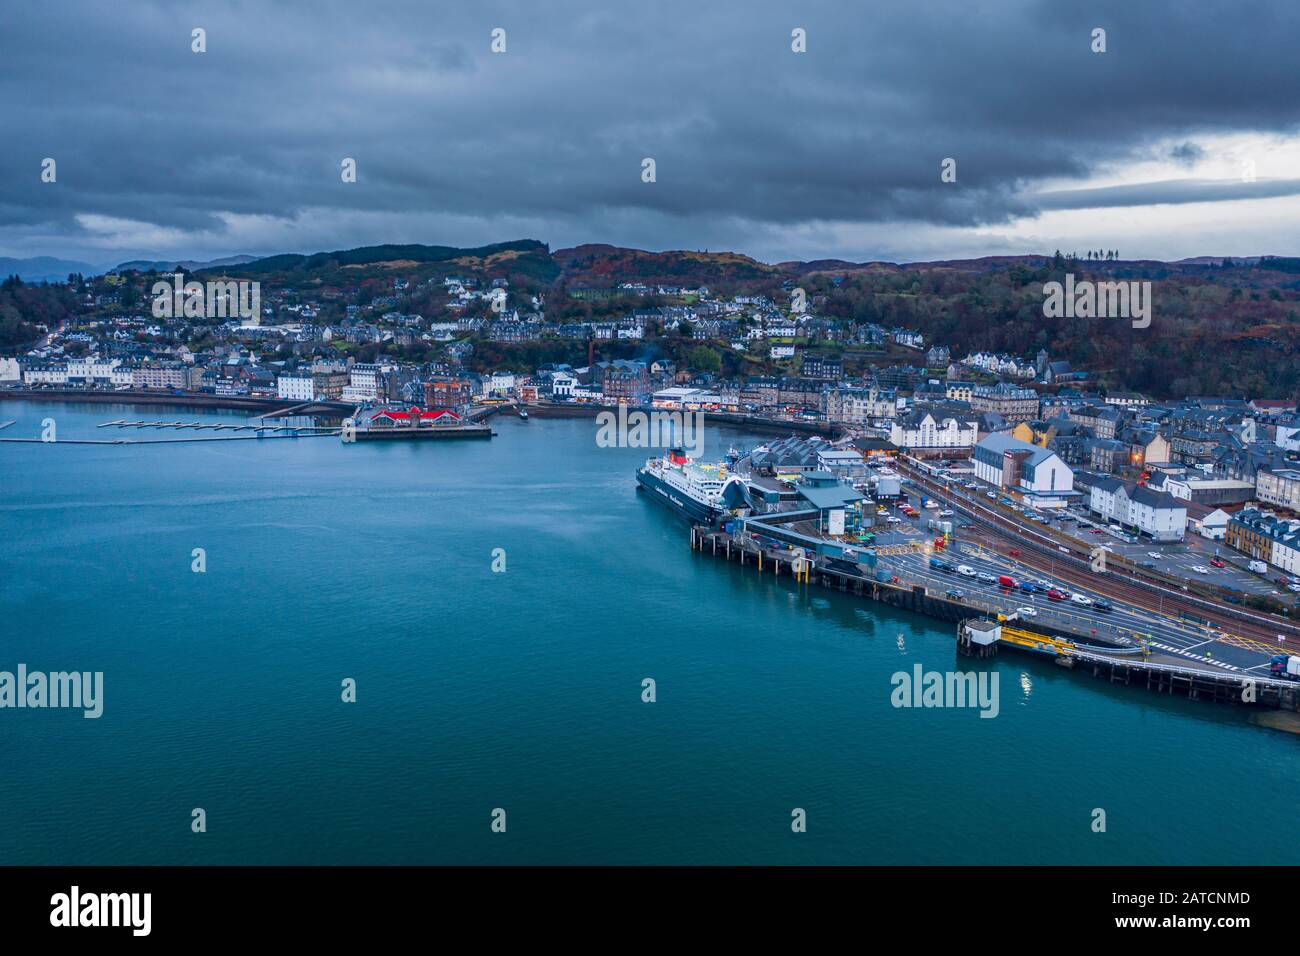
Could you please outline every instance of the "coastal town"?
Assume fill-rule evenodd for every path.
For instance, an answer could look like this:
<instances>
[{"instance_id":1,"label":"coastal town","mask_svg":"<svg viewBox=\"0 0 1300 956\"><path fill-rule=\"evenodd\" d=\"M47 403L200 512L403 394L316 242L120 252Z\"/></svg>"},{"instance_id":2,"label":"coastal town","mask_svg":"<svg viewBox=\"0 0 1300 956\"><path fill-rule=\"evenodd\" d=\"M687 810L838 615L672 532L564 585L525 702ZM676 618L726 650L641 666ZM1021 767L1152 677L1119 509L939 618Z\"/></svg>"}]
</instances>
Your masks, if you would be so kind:
<instances>
[{"instance_id":1,"label":"coastal town","mask_svg":"<svg viewBox=\"0 0 1300 956\"><path fill-rule=\"evenodd\" d=\"M355 424L375 431L457 426L499 406L547 414L589 414L616 406L695 414L804 438L789 445L769 470L786 474L817 470L855 481L875 454L962 463L981 488L1015 493L1015 507L1051 517L1078 508L1131 539L1170 545L1191 537L1220 543L1223 556L1270 583L1262 594L1223 581L1230 599L1282 603L1300 589L1300 421L1294 399L1265 395L1155 397L1116 389L1042 348L1031 354L972 351L960 355L917 330L820 314L828 298L784 281L777 292L722 294L708 289L624 278L603 289L569 289L565 308L549 308L543 287L485 269L479 261L467 273L401 274L351 286L270 285L261 292L258 313L226 318L180 308L159 309L147 290L161 275L123 269L97 277L71 276L65 288L74 306L58 324L33 327L40 340L0 356L0 396L188 399L216 403L261 400L284 407L322 402L355 409ZM555 322L548 315L594 299L614 303L600 318ZM586 361L525 364L537 347L550 347ZM1194 565L1213 580L1222 558ZM749 367L755 374L726 375L723 358L731 368Z\"/></svg>"},{"instance_id":2,"label":"coastal town","mask_svg":"<svg viewBox=\"0 0 1300 956\"><path fill-rule=\"evenodd\" d=\"M1300 585L1300 420L1294 399L1272 394L1160 396L1124 387L1132 370L1082 367L1040 345L1022 352L964 348L918 328L869 320L876 303L838 294L854 277L833 272L716 287L613 276L601 287L540 281L516 257L460 256L426 265L357 249L302 275L303 261L264 282L236 269L196 278L138 265L33 288L9 278L0 294L56 297L64 313L26 331L36 340L0 358L0 399L245 410L249 424L119 417L99 427L151 432L212 429L183 441L341 436L343 442L492 437L495 417L592 417L596 444L659 449L635 474L639 487L689 521L692 546L913 610L960 622L962 646L982 654L991 641L1138 679L1174 674L1190 696L1231 697L1234 679L1271 680L1274 707L1300 708L1300 630L1294 622ZM702 421L772 438L748 448L704 453ZM1081 268L1076 256L1028 262L1027 279ZM347 257L360 258L358 278L345 272ZM668 425L639 435L631 423ZM549 253L525 242L522 256ZM91 443L137 444L137 437Z\"/></svg>"}]
</instances>

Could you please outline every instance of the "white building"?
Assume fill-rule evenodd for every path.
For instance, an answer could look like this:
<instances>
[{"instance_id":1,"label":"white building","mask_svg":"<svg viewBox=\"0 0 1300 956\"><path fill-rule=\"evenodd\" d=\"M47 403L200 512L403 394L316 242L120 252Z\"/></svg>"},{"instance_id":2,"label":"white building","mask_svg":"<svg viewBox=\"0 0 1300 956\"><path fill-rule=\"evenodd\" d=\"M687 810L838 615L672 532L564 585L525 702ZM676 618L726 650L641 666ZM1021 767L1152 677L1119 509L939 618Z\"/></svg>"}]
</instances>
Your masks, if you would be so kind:
<instances>
[{"instance_id":1,"label":"white building","mask_svg":"<svg viewBox=\"0 0 1300 956\"><path fill-rule=\"evenodd\" d=\"M276 378L277 398L300 401L310 401L315 400L314 379L311 373L282 373Z\"/></svg>"},{"instance_id":2,"label":"white building","mask_svg":"<svg viewBox=\"0 0 1300 956\"><path fill-rule=\"evenodd\" d=\"M1189 527L1202 537L1212 540L1224 540L1226 536L1226 531L1230 515L1222 509L1214 509L1199 519L1189 518Z\"/></svg>"},{"instance_id":3,"label":"white building","mask_svg":"<svg viewBox=\"0 0 1300 956\"><path fill-rule=\"evenodd\" d=\"M676 410L680 409L689 410L710 409L715 410L720 407L722 400L719 394L701 389L685 387L672 387L654 392L652 398L652 407L658 409Z\"/></svg>"},{"instance_id":4,"label":"white building","mask_svg":"<svg viewBox=\"0 0 1300 956\"><path fill-rule=\"evenodd\" d=\"M1115 478L1102 478L1091 486L1089 505L1090 511L1107 521L1163 542L1183 540L1187 524L1187 511L1185 506L1170 495L1142 486L1130 486Z\"/></svg>"},{"instance_id":5,"label":"white building","mask_svg":"<svg viewBox=\"0 0 1300 956\"><path fill-rule=\"evenodd\" d=\"M574 388L578 383L577 377L567 372L556 372L551 375L551 385L552 395L557 398L567 398L572 397Z\"/></svg>"},{"instance_id":6,"label":"white building","mask_svg":"<svg viewBox=\"0 0 1300 956\"><path fill-rule=\"evenodd\" d=\"M5 382L16 383L22 381L22 371L16 358L11 358L0 357L0 382Z\"/></svg>"},{"instance_id":7,"label":"white building","mask_svg":"<svg viewBox=\"0 0 1300 956\"><path fill-rule=\"evenodd\" d=\"M492 372L488 386L491 393L497 393L506 394L514 391L516 383L516 377L513 373L499 372Z\"/></svg>"},{"instance_id":8,"label":"white building","mask_svg":"<svg viewBox=\"0 0 1300 956\"><path fill-rule=\"evenodd\" d=\"M67 375L69 384L104 385L111 384L113 369L121 360L108 360L95 357L70 358L67 368Z\"/></svg>"},{"instance_id":9,"label":"white building","mask_svg":"<svg viewBox=\"0 0 1300 956\"><path fill-rule=\"evenodd\" d=\"M67 384L68 376L68 366L64 363L44 363L24 366L22 376L23 384L29 385L36 384L59 385Z\"/></svg>"},{"instance_id":10,"label":"white building","mask_svg":"<svg viewBox=\"0 0 1300 956\"><path fill-rule=\"evenodd\" d=\"M901 421L895 421L892 427L890 437L891 442L900 448L917 449L973 449L978 439L978 421L960 421L950 416L937 421L930 412L914 413Z\"/></svg>"},{"instance_id":11,"label":"white building","mask_svg":"<svg viewBox=\"0 0 1300 956\"><path fill-rule=\"evenodd\" d=\"M1014 438L1006 433L994 433L975 445L973 455L976 478L993 485L1029 494L1062 499L1073 491L1073 472L1054 452Z\"/></svg>"},{"instance_id":12,"label":"white building","mask_svg":"<svg viewBox=\"0 0 1300 956\"><path fill-rule=\"evenodd\" d=\"M358 402L377 401L382 383L382 367L376 364L364 363L357 363L348 368L348 383L343 388L340 396L343 401ZM279 392L279 382L277 378L277 392Z\"/></svg>"}]
</instances>

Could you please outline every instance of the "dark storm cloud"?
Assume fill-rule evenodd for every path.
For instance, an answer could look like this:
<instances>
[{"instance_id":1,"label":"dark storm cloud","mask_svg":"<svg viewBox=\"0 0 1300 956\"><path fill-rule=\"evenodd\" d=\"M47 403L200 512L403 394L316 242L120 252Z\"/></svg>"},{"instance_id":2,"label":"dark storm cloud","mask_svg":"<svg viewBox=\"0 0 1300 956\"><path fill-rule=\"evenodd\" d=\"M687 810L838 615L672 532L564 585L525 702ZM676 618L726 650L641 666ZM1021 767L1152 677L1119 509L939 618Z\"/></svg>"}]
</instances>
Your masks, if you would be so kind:
<instances>
[{"instance_id":1,"label":"dark storm cloud","mask_svg":"<svg viewBox=\"0 0 1300 956\"><path fill-rule=\"evenodd\" d=\"M529 235L552 242L617 241L652 247L746 247L752 235L775 237L815 222L898 223L900 227L997 225L1037 211L1106 200L1105 194L1039 197L1035 183L1080 178L1172 138L1168 159L1195 162L1198 137L1241 131L1292 133L1300 120L1300 83L1292 49L1300 22L1295 5L1163 2L854 3L540 2L523 3L315 2L87 3L12 6L0 38L0 102L4 102L7 147L0 158L0 252L20 255L52 251L107 261L135 254L303 251L385 241L472 243ZM1120 196L1126 202L1168 202L1172 184ZM40 160L58 160L58 184L39 183ZM341 158L358 160L359 183L340 182ZM943 158L958 159L958 183L939 182ZM808 53L791 53L790 30L807 29ZM208 53L189 51L193 27L207 29ZM1107 29L1107 53L1090 52L1090 30ZM489 52L492 28L507 30L507 53ZM641 182L641 159L656 159L658 182Z\"/></svg>"}]
</instances>

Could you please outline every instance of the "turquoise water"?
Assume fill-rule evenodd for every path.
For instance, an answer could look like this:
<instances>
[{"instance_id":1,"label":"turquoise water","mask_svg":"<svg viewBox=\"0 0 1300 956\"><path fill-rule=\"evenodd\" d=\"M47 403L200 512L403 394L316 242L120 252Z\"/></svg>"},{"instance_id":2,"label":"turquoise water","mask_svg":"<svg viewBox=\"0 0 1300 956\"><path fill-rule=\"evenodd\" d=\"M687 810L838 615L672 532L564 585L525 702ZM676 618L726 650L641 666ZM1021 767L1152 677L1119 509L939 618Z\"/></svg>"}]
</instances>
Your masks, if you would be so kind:
<instances>
[{"instance_id":1,"label":"turquoise water","mask_svg":"<svg viewBox=\"0 0 1300 956\"><path fill-rule=\"evenodd\" d=\"M890 676L898 671L983 667L955 658L952 627L691 553L684 524L634 489L643 450L597 448L592 420L501 420L493 441L345 446L332 438L126 447L0 444L0 668L104 671L104 717L86 721L78 711L0 709L0 862L73 864L148 863L1297 863L1300 853L1288 838L1300 785L1299 739L1251 725L1244 712L1125 689L1007 652L987 666L999 675L1002 708L994 720L969 709L894 709ZM55 418L61 438L132 437L94 424L121 418L198 420L204 412L0 403L0 420L19 420L0 437L37 436L42 418ZM715 457L744 435L710 430L706 447ZM208 833L190 832L192 808L206 809ZM790 832L794 807L807 810L807 833ZM191 572L192 548L206 549L207 573ZM507 810L507 833L489 831L495 807ZM340 701L340 682L357 680L357 703ZM641 702L642 678L657 681L657 702ZM1092 809L1106 810L1107 833L1092 833ZM505 549L506 573L492 573L495 548Z\"/></svg>"}]
</instances>

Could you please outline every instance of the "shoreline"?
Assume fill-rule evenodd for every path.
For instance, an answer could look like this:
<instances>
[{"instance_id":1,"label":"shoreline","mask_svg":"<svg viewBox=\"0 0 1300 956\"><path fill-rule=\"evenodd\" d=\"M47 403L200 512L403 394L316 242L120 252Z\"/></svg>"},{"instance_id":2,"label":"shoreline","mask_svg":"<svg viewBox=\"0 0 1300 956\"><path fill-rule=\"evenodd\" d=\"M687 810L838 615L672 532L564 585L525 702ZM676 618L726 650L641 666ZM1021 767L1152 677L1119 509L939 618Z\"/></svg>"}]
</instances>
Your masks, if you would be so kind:
<instances>
[{"instance_id":1,"label":"shoreline","mask_svg":"<svg viewBox=\"0 0 1300 956\"><path fill-rule=\"evenodd\" d=\"M275 411L292 407L295 414L303 415L350 414L355 406L348 403L329 400L318 400L306 403L289 399L266 399L243 396L218 396L205 393L126 390L122 391L61 389L0 389L0 401L37 401L71 403L79 402L109 404L170 406L184 408L208 408L241 411Z\"/></svg>"}]
</instances>

